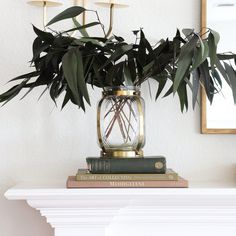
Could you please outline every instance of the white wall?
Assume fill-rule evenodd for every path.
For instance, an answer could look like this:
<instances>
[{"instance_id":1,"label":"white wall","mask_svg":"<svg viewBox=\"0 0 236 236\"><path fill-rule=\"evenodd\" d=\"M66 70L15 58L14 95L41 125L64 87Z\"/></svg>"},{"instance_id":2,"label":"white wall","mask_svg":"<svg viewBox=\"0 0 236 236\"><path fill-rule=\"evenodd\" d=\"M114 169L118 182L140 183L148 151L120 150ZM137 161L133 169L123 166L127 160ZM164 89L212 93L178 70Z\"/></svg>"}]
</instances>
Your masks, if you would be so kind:
<instances>
[{"instance_id":1,"label":"white wall","mask_svg":"<svg viewBox=\"0 0 236 236\"><path fill-rule=\"evenodd\" d=\"M39 213L31 209L23 202L11 202L4 199L3 194L6 189L21 181L33 181L45 179L49 181L60 179L66 180L68 175L75 174L78 167L85 167L85 156L99 155L99 149L96 142L96 136L95 111L96 103L100 96L99 92L92 92L92 107L87 110L86 114L72 106L68 106L63 112L55 108L48 96L37 102L41 90L39 89L21 101L16 100L11 102L6 106L0 109L0 220L0 236L53 236L53 231L39 215ZM167 158L168 165L190 180L227 182L235 180L236 148L234 135L200 135L200 112L198 107L194 112L190 109L188 113L181 114L177 97L160 100L156 102L150 100L147 88L143 87L143 92L146 102L146 115L147 143L144 150L146 155L164 154ZM169 35L174 35L177 27L181 28L188 27L199 29L200 13L200 1L192 0L129 0L131 7L116 12L114 33L132 37L131 30L143 27L148 37L153 41ZM31 57L31 46L34 36L30 23L40 26L41 22L41 10L25 4L24 0L1 1L0 28L0 59L0 92L4 91L9 86L4 84L10 79L29 70L27 63ZM53 16L63 8L50 9L49 15ZM104 9L100 9L101 17L105 21L108 14ZM90 0L89 5L94 8ZM64 1L68 4L73 1Z\"/></svg>"}]
</instances>

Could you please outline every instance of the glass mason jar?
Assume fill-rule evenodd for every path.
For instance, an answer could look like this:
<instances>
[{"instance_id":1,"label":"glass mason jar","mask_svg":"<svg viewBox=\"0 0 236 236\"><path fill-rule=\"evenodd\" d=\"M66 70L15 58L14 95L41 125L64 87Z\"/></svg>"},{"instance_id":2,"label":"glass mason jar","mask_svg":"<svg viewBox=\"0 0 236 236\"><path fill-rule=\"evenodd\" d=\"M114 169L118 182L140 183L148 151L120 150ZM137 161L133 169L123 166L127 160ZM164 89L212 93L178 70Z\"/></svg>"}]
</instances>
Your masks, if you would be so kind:
<instances>
[{"instance_id":1,"label":"glass mason jar","mask_svg":"<svg viewBox=\"0 0 236 236\"><path fill-rule=\"evenodd\" d=\"M103 98L99 101L97 111L97 131L99 144L102 150L101 155L103 157L114 157L118 158L133 157L143 157L142 149L145 143L145 128L144 121L145 117L144 110L144 100L140 95L140 91L138 87L124 87L106 87L103 92Z\"/></svg>"}]
</instances>

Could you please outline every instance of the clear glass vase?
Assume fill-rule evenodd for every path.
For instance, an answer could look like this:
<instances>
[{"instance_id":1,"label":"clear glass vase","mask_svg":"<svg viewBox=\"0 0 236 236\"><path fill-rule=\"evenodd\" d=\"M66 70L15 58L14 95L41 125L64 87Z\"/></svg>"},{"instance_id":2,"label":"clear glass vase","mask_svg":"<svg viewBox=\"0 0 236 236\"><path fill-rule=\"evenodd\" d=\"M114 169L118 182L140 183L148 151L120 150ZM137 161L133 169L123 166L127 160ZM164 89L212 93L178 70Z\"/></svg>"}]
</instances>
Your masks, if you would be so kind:
<instances>
[{"instance_id":1,"label":"clear glass vase","mask_svg":"<svg viewBox=\"0 0 236 236\"><path fill-rule=\"evenodd\" d=\"M99 144L102 150L101 155L103 157L117 157L115 158L122 157L120 158L129 157L142 157L143 155L142 149L145 143L144 106L144 101L140 94L140 90L136 87L108 87L104 89L102 99L99 101L97 111L97 131Z\"/></svg>"}]
</instances>

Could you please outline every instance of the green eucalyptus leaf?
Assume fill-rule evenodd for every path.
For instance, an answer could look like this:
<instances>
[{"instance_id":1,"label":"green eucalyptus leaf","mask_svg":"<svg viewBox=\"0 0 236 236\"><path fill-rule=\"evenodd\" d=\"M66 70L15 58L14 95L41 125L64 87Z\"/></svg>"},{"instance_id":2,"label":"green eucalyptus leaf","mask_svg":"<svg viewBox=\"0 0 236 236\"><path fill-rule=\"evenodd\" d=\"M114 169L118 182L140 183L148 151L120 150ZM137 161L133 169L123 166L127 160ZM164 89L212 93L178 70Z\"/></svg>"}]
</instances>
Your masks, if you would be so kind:
<instances>
[{"instance_id":1,"label":"green eucalyptus leaf","mask_svg":"<svg viewBox=\"0 0 236 236\"><path fill-rule=\"evenodd\" d=\"M49 88L49 86L47 86L43 91L38 98L38 102L44 94Z\"/></svg>"},{"instance_id":2,"label":"green eucalyptus leaf","mask_svg":"<svg viewBox=\"0 0 236 236\"><path fill-rule=\"evenodd\" d=\"M78 47L75 51L77 60L77 72L78 88L79 90L81 95L84 96L85 99L90 106L90 101L88 92L87 87L84 76L84 71L83 64L82 55Z\"/></svg>"},{"instance_id":3,"label":"green eucalyptus leaf","mask_svg":"<svg viewBox=\"0 0 236 236\"><path fill-rule=\"evenodd\" d=\"M187 84L191 91L192 93L193 91L193 85L190 80L190 78L192 74L186 74L186 76L184 80L186 84Z\"/></svg>"},{"instance_id":4,"label":"green eucalyptus leaf","mask_svg":"<svg viewBox=\"0 0 236 236\"><path fill-rule=\"evenodd\" d=\"M82 109L85 113L85 106L84 102L83 97L80 93L78 96L78 102L77 100L79 108L83 108ZM73 98L72 101L73 103Z\"/></svg>"},{"instance_id":5,"label":"green eucalyptus leaf","mask_svg":"<svg viewBox=\"0 0 236 236\"><path fill-rule=\"evenodd\" d=\"M208 99L212 104L214 93L214 84L209 72L208 63L208 62L206 59L201 65L199 68L200 72L200 79L202 82L204 86L204 88Z\"/></svg>"},{"instance_id":6,"label":"green eucalyptus leaf","mask_svg":"<svg viewBox=\"0 0 236 236\"><path fill-rule=\"evenodd\" d=\"M81 28L82 25L78 22L76 18L72 18L74 24L77 28L78 29L79 27L79 30L82 36L85 37L89 37L89 35L86 30L87 29Z\"/></svg>"},{"instance_id":7,"label":"green eucalyptus leaf","mask_svg":"<svg viewBox=\"0 0 236 236\"><path fill-rule=\"evenodd\" d=\"M59 14L50 21L49 22L47 25L48 26L57 22L63 20L70 18L72 18L76 17L82 13L86 11L86 9L82 7L78 6L75 6L71 7L65 10Z\"/></svg>"},{"instance_id":8,"label":"green eucalyptus leaf","mask_svg":"<svg viewBox=\"0 0 236 236\"><path fill-rule=\"evenodd\" d=\"M193 84L192 89L193 87L192 96L192 106L194 110L196 104L199 91L200 85L199 76L200 78L199 72L196 68L192 73L193 77Z\"/></svg>"},{"instance_id":9,"label":"green eucalyptus leaf","mask_svg":"<svg viewBox=\"0 0 236 236\"><path fill-rule=\"evenodd\" d=\"M108 71L107 70L106 78L106 82L111 86L113 85L113 81L115 77L116 76L118 71L120 68L120 64L116 64L116 65L110 67Z\"/></svg>"},{"instance_id":10,"label":"green eucalyptus leaf","mask_svg":"<svg viewBox=\"0 0 236 236\"><path fill-rule=\"evenodd\" d=\"M107 38L97 37L82 37L81 40L86 40L86 42L91 41L93 42L93 40L104 43L105 43L109 40Z\"/></svg>"},{"instance_id":11,"label":"green eucalyptus leaf","mask_svg":"<svg viewBox=\"0 0 236 236\"><path fill-rule=\"evenodd\" d=\"M164 95L163 98L167 97L168 96L173 93L173 85L171 85L171 86L168 90Z\"/></svg>"},{"instance_id":12,"label":"green eucalyptus leaf","mask_svg":"<svg viewBox=\"0 0 236 236\"><path fill-rule=\"evenodd\" d=\"M162 74L164 75L159 75L151 77L154 79L154 80L158 82L158 89L156 93L155 100L157 100L163 90L165 86L167 81L166 76L167 75Z\"/></svg>"},{"instance_id":13,"label":"green eucalyptus leaf","mask_svg":"<svg viewBox=\"0 0 236 236\"><path fill-rule=\"evenodd\" d=\"M9 81L8 82L8 83L14 81L22 79L30 78L38 76L40 73L39 71L33 71L35 72L31 72L20 76L14 78Z\"/></svg>"},{"instance_id":14,"label":"green eucalyptus leaf","mask_svg":"<svg viewBox=\"0 0 236 236\"><path fill-rule=\"evenodd\" d=\"M206 60L209 55L209 49L208 45L206 41L204 41L203 44L200 44L200 47L196 48L194 51L194 61L191 68L191 71L193 71L197 68Z\"/></svg>"},{"instance_id":15,"label":"green eucalyptus leaf","mask_svg":"<svg viewBox=\"0 0 236 236\"><path fill-rule=\"evenodd\" d=\"M40 49L43 43L44 43L40 37L36 37L36 38L33 43L32 48L33 54L33 58L37 59L35 58L39 57L38 51L39 47ZM33 62L33 59L32 60Z\"/></svg>"},{"instance_id":16,"label":"green eucalyptus leaf","mask_svg":"<svg viewBox=\"0 0 236 236\"><path fill-rule=\"evenodd\" d=\"M214 38L215 45L217 48L218 42L219 44L220 37L219 33L213 30L211 30L211 32Z\"/></svg>"},{"instance_id":17,"label":"green eucalyptus leaf","mask_svg":"<svg viewBox=\"0 0 236 236\"><path fill-rule=\"evenodd\" d=\"M87 82L89 75L91 72L92 67L94 62L94 57L88 57L88 59L87 59L85 64L84 62L84 68L85 74L84 78L85 76L85 81Z\"/></svg>"},{"instance_id":18,"label":"green eucalyptus leaf","mask_svg":"<svg viewBox=\"0 0 236 236\"><path fill-rule=\"evenodd\" d=\"M216 67L225 80L228 84L230 87L231 83L229 79L228 75L225 70L225 69L217 57L216 60L216 64L215 62Z\"/></svg>"},{"instance_id":19,"label":"green eucalyptus leaf","mask_svg":"<svg viewBox=\"0 0 236 236\"><path fill-rule=\"evenodd\" d=\"M130 69L127 63L127 61L124 65L124 72L123 72L125 84L127 86L133 86L133 83L131 75Z\"/></svg>"},{"instance_id":20,"label":"green eucalyptus leaf","mask_svg":"<svg viewBox=\"0 0 236 236\"><path fill-rule=\"evenodd\" d=\"M63 104L62 102L61 110L63 110L63 109L68 102L69 102L70 98L69 92L67 90L66 93L64 97Z\"/></svg>"},{"instance_id":21,"label":"green eucalyptus leaf","mask_svg":"<svg viewBox=\"0 0 236 236\"><path fill-rule=\"evenodd\" d=\"M17 91L16 91L10 95L10 96L5 99L1 99L0 97L0 102L5 102L0 106L3 107L4 106L15 97L19 94L20 90L21 89L17 89Z\"/></svg>"},{"instance_id":22,"label":"green eucalyptus leaf","mask_svg":"<svg viewBox=\"0 0 236 236\"><path fill-rule=\"evenodd\" d=\"M90 23L83 25L79 27L74 28L66 31L63 33L67 33L72 32L77 30L81 32L81 30L91 27L101 24L98 22L93 22L91 23Z\"/></svg>"},{"instance_id":23,"label":"green eucalyptus leaf","mask_svg":"<svg viewBox=\"0 0 236 236\"><path fill-rule=\"evenodd\" d=\"M52 62L53 57L54 59L54 54L50 52L48 53L47 54L45 60L45 65L48 66L50 62Z\"/></svg>"},{"instance_id":24,"label":"green eucalyptus leaf","mask_svg":"<svg viewBox=\"0 0 236 236\"><path fill-rule=\"evenodd\" d=\"M211 70L213 71L214 70L214 66L216 62L217 55L216 53L217 49L217 45L215 41L215 37L214 37L213 33L210 32L209 36L208 37L209 54L211 66Z\"/></svg>"},{"instance_id":25,"label":"green eucalyptus leaf","mask_svg":"<svg viewBox=\"0 0 236 236\"><path fill-rule=\"evenodd\" d=\"M186 28L182 30L182 33L187 37L194 33L194 29Z\"/></svg>"},{"instance_id":26,"label":"green eucalyptus leaf","mask_svg":"<svg viewBox=\"0 0 236 236\"><path fill-rule=\"evenodd\" d=\"M133 84L136 80L137 75L136 72L135 61L136 60L132 59L129 58L128 62L128 66L130 70L130 74Z\"/></svg>"},{"instance_id":27,"label":"green eucalyptus leaf","mask_svg":"<svg viewBox=\"0 0 236 236\"><path fill-rule=\"evenodd\" d=\"M188 108L188 101L187 92L186 85L187 85L185 81L182 81L177 91L179 98L181 109L182 114L184 110L185 107L187 112Z\"/></svg>"},{"instance_id":28,"label":"green eucalyptus leaf","mask_svg":"<svg viewBox=\"0 0 236 236\"><path fill-rule=\"evenodd\" d=\"M201 52L201 56L204 57L205 51L205 45L208 45L205 43L204 45L204 43L200 36L198 36L198 38L200 45Z\"/></svg>"},{"instance_id":29,"label":"green eucalyptus leaf","mask_svg":"<svg viewBox=\"0 0 236 236\"><path fill-rule=\"evenodd\" d=\"M178 61L177 65L177 69L174 80L174 93L177 91L180 84L184 79L186 75L186 74L190 73L189 71L190 65L191 67L193 53L195 48L196 48L198 40L199 40L198 36L194 34L190 40L181 48L181 50Z\"/></svg>"},{"instance_id":30,"label":"green eucalyptus leaf","mask_svg":"<svg viewBox=\"0 0 236 236\"><path fill-rule=\"evenodd\" d=\"M124 45L122 46L117 48L117 50L110 56L106 62L101 68L102 68L106 67L109 63L114 62L119 59L129 51L132 50L133 46L134 45Z\"/></svg>"},{"instance_id":31,"label":"green eucalyptus leaf","mask_svg":"<svg viewBox=\"0 0 236 236\"><path fill-rule=\"evenodd\" d=\"M181 49L180 55L179 58L182 59L186 56L192 53L195 47L196 48L197 46L197 42L198 44L199 39L198 35L196 35L194 34L191 38Z\"/></svg>"},{"instance_id":32,"label":"green eucalyptus leaf","mask_svg":"<svg viewBox=\"0 0 236 236\"><path fill-rule=\"evenodd\" d=\"M4 106L6 104L16 96L20 93L20 92L25 86L29 80L31 78L26 78L28 79L24 79L20 84L14 86L4 93L0 95L0 103L4 102L2 106Z\"/></svg>"},{"instance_id":33,"label":"green eucalyptus leaf","mask_svg":"<svg viewBox=\"0 0 236 236\"><path fill-rule=\"evenodd\" d=\"M84 71L83 66L82 55L79 49L80 48L73 48L64 55L62 59L62 63L63 71L69 87L76 101L77 105L79 105L84 111L84 109L83 96L89 105L91 103L90 102L86 84L84 76Z\"/></svg>"},{"instance_id":34,"label":"green eucalyptus leaf","mask_svg":"<svg viewBox=\"0 0 236 236\"><path fill-rule=\"evenodd\" d=\"M39 57L42 52L46 52L44 51L47 50L49 48L49 44L46 42L42 43L37 49L35 47L33 54L32 62L33 62Z\"/></svg>"},{"instance_id":35,"label":"green eucalyptus leaf","mask_svg":"<svg viewBox=\"0 0 236 236\"><path fill-rule=\"evenodd\" d=\"M124 38L119 36L114 35L115 39L119 42L124 42Z\"/></svg>"},{"instance_id":36,"label":"green eucalyptus leaf","mask_svg":"<svg viewBox=\"0 0 236 236\"><path fill-rule=\"evenodd\" d=\"M56 99L58 95L57 92L58 87L59 83L59 80L58 79L54 79L53 83L51 84L49 92L50 96L53 101L55 105L56 106L57 106Z\"/></svg>"},{"instance_id":37,"label":"green eucalyptus leaf","mask_svg":"<svg viewBox=\"0 0 236 236\"><path fill-rule=\"evenodd\" d=\"M154 49L153 51L154 55L156 58L161 54L168 50L169 46L169 44L170 44L168 40L164 41L162 41L159 46Z\"/></svg>"},{"instance_id":38,"label":"green eucalyptus leaf","mask_svg":"<svg viewBox=\"0 0 236 236\"><path fill-rule=\"evenodd\" d=\"M174 82L174 88L173 86L174 93L178 90L180 83L184 80L186 73L188 73L192 60L192 57L190 53L187 55L186 55L180 59L179 60L177 66L178 67L175 75Z\"/></svg>"},{"instance_id":39,"label":"green eucalyptus leaf","mask_svg":"<svg viewBox=\"0 0 236 236\"><path fill-rule=\"evenodd\" d=\"M20 92L18 91L19 85L16 85L14 86L2 94L0 96L0 102L4 102L5 101L9 98L14 94L17 93L16 95Z\"/></svg>"},{"instance_id":40,"label":"green eucalyptus leaf","mask_svg":"<svg viewBox=\"0 0 236 236\"><path fill-rule=\"evenodd\" d=\"M181 39L183 38L181 38L179 29L178 28L175 36L173 40L174 54L174 61L176 61L176 59L180 51L181 47Z\"/></svg>"},{"instance_id":41,"label":"green eucalyptus leaf","mask_svg":"<svg viewBox=\"0 0 236 236\"><path fill-rule=\"evenodd\" d=\"M67 93L69 97L69 100L74 104L79 106L79 108L83 108L82 109L85 113L85 107L83 99L81 95L78 96L78 101L76 101L70 89L69 88L68 86L67 89ZM62 104L63 108L65 106L64 102L65 103L67 99L66 96L63 102L63 106Z\"/></svg>"},{"instance_id":42,"label":"green eucalyptus leaf","mask_svg":"<svg viewBox=\"0 0 236 236\"><path fill-rule=\"evenodd\" d=\"M54 40L54 37L51 33L43 31L39 29L33 25L33 29L34 31L40 39L44 41L50 43L48 44L52 44Z\"/></svg>"},{"instance_id":43,"label":"green eucalyptus leaf","mask_svg":"<svg viewBox=\"0 0 236 236\"><path fill-rule=\"evenodd\" d=\"M113 86L117 86L124 85L124 68L123 70L125 62L123 61L122 61L117 64L118 68L118 70L112 82Z\"/></svg>"},{"instance_id":44,"label":"green eucalyptus leaf","mask_svg":"<svg viewBox=\"0 0 236 236\"><path fill-rule=\"evenodd\" d=\"M231 87L234 100L234 104L236 104L236 74L234 69L228 64L224 62L224 64L226 71L229 76L228 75L231 85Z\"/></svg>"},{"instance_id":45,"label":"green eucalyptus leaf","mask_svg":"<svg viewBox=\"0 0 236 236\"><path fill-rule=\"evenodd\" d=\"M30 87L26 93L20 98L20 100L24 99L35 87L33 86L31 87Z\"/></svg>"},{"instance_id":46,"label":"green eucalyptus leaf","mask_svg":"<svg viewBox=\"0 0 236 236\"><path fill-rule=\"evenodd\" d=\"M145 36L142 30L141 29L140 34L141 36L139 45L137 58L139 61L139 62L142 66L146 65L147 54L146 51L146 41Z\"/></svg>"},{"instance_id":47,"label":"green eucalyptus leaf","mask_svg":"<svg viewBox=\"0 0 236 236\"><path fill-rule=\"evenodd\" d=\"M220 76L217 70L215 70L212 72L212 76L213 78L220 87L221 89L222 87L222 81Z\"/></svg>"},{"instance_id":48,"label":"green eucalyptus leaf","mask_svg":"<svg viewBox=\"0 0 236 236\"><path fill-rule=\"evenodd\" d=\"M143 69L143 71L146 75L154 65L154 63L156 62L152 61L151 62L144 66Z\"/></svg>"},{"instance_id":49,"label":"green eucalyptus leaf","mask_svg":"<svg viewBox=\"0 0 236 236\"><path fill-rule=\"evenodd\" d=\"M89 37L87 38L88 37L84 37L79 39L78 39L74 41L77 45L81 46L85 45L83 44L86 43L90 42L95 45L97 46L101 46L99 42L96 40Z\"/></svg>"}]
</instances>

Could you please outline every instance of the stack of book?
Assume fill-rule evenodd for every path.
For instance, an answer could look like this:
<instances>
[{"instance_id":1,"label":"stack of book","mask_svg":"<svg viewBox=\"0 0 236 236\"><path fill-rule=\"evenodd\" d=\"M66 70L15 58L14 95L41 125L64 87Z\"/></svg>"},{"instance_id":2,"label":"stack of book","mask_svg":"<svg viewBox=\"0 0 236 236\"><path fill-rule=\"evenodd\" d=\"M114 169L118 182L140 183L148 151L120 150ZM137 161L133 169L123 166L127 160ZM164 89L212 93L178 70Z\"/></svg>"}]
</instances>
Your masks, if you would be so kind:
<instances>
[{"instance_id":1,"label":"stack of book","mask_svg":"<svg viewBox=\"0 0 236 236\"><path fill-rule=\"evenodd\" d=\"M134 158L96 158L90 157L86 158L87 164L88 169L79 169L76 176L70 176L67 181L67 188L188 188L188 181L179 176L174 170L166 168L166 161L165 157L158 156L156 157Z\"/></svg>"}]
</instances>

